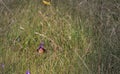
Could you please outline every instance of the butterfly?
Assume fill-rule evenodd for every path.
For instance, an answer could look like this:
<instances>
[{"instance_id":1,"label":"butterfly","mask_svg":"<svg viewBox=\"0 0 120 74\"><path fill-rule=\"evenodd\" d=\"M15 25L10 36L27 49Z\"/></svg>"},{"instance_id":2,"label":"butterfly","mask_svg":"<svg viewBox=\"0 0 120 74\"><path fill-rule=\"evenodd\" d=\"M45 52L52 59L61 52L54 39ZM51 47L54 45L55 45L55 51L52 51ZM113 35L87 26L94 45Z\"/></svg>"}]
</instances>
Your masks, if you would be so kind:
<instances>
[{"instance_id":1,"label":"butterfly","mask_svg":"<svg viewBox=\"0 0 120 74\"><path fill-rule=\"evenodd\" d=\"M43 44L42 42L37 50L38 53L42 54L43 53L47 51L44 49L44 42Z\"/></svg>"}]
</instances>

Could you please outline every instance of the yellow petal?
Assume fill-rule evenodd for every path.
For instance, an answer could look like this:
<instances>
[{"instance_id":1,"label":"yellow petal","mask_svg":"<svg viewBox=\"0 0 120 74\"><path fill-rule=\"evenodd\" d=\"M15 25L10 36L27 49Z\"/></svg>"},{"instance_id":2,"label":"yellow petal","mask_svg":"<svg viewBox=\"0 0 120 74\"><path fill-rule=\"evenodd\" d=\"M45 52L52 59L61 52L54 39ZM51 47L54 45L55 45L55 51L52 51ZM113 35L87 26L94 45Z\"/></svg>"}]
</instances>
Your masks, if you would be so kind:
<instances>
[{"instance_id":1,"label":"yellow petal","mask_svg":"<svg viewBox=\"0 0 120 74\"><path fill-rule=\"evenodd\" d=\"M48 5L50 5L50 2L43 0L43 4Z\"/></svg>"}]
</instances>

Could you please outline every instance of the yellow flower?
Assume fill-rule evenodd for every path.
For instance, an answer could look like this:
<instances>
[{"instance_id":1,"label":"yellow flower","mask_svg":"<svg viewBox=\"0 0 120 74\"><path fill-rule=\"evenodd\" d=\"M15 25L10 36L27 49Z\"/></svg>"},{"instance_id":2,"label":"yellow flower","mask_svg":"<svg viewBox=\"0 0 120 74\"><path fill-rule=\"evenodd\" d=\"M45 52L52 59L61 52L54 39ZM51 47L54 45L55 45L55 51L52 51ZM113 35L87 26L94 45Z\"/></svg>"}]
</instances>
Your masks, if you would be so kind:
<instances>
[{"instance_id":1,"label":"yellow flower","mask_svg":"<svg viewBox=\"0 0 120 74\"><path fill-rule=\"evenodd\" d=\"M51 1L47 1L43 0L43 4L47 5L51 5L50 2Z\"/></svg>"}]
</instances>

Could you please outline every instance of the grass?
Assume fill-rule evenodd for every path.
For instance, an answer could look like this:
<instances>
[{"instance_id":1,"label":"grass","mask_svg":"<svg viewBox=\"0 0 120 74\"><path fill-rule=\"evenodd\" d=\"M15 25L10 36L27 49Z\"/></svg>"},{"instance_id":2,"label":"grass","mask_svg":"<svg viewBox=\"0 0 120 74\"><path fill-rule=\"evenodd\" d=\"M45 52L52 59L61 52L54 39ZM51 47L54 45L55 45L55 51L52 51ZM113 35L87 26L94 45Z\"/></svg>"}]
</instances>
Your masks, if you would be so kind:
<instances>
[{"instance_id":1,"label":"grass","mask_svg":"<svg viewBox=\"0 0 120 74\"><path fill-rule=\"evenodd\" d=\"M119 74L120 72L120 63L119 65L120 59L120 37L119 31L120 27L119 25L120 21L119 19L120 14L119 5L120 4L119 0L102 1L100 0L97 1L93 0L89 1L83 0L79 1L79 0L74 1L65 0L67 1L52 0L51 5L48 6L43 4L42 1L36 0L23 1L19 0L7 1L2 0L0 3L0 10L1 8L0 15L0 29L0 74L21 74L26 73L27 70L29 70L31 74ZM44 46L47 51L47 53L41 55L37 53L37 49L39 46L40 42L44 42Z\"/></svg>"}]
</instances>

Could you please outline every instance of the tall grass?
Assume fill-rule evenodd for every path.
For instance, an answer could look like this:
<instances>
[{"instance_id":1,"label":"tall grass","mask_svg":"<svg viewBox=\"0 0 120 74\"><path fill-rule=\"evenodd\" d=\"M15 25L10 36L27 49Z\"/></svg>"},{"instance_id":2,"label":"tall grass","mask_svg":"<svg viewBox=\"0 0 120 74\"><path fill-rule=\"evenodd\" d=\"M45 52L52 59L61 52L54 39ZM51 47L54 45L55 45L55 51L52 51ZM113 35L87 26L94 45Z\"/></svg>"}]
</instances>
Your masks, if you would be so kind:
<instances>
[{"instance_id":1,"label":"tall grass","mask_svg":"<svg viewBox=\"0 0 120 74\"><path fill-rule=\"evenodd\" d=\"M4 2L0 2L0 10L1 8L0 15L0 51L0 74L22 74L26 73L27 70L29 70L31 74L119 74L120 72L119 61L120 63L120 38L119 40L120 34L119 35L120 29L120 25L119 27L120 19L120 11L119 7L120 1L118 0L111 0L107 1L97 0L99 1L93 0L89 1L85 0L74 0L76 1L68 0L63 1L59 0L52 0L50 6L45 5L41 2L43 1L35 0L22 1L20 0L12 0L14 1L1 0ZM44 46L47 51L47 53L39 55L36 50L41 42L44 42L45 46Z\"/></svg>"}]
</instances>

